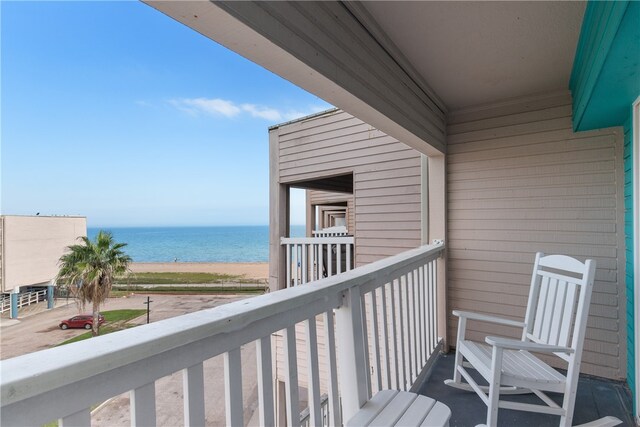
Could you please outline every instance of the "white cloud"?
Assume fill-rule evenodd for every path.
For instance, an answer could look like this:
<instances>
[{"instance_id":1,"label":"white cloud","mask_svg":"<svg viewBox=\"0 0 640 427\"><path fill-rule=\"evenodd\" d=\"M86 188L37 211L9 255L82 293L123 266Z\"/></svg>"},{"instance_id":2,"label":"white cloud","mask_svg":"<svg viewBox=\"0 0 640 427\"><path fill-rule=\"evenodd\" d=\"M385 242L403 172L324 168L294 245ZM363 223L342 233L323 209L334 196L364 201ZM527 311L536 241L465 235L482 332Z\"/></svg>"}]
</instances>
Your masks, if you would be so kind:
<instances>
[{"instance_id":1,"label":"white cloud","mask_svg":"<svg viewBox=\"0 0 640 427\"><path fill-rule=\"evenodd\" d=\"M281 121L283 116L278 110L271 108L262 106L258 106L253 104L242 104L242 110L249 113L253 117L261 118L266 120L275 121Z\"/></svg>"},{"instance_id":2,"label":"white cloud","mask_svg":"<svg viewBox=\"0 0 640 427\"><path fill-rule=\"evenodd\" d=\"M194 99L183 99L171 101L171 104L182 110L195 115L204 113L213 116L236 117L242 110L231 101L220 99L192 98Z\"/></svg>"},{"instance_id":3,"label":"white cloud","mask_svg":"<svg viewBox=\"0 0 640 427\"><path fill-rule=\"evenodd\" d=\"M185 98L168 101L169 103L178 109L192 115L197 116L202 114L217 117L234 118L246 113L252 117L267 120L274 123L294 120L323 110L327 107L320 106L310 106L307 111L293 110L281 110L266 106L248 103L238 104L232 101L216 98Z\"/></svg>"}]
</instances>

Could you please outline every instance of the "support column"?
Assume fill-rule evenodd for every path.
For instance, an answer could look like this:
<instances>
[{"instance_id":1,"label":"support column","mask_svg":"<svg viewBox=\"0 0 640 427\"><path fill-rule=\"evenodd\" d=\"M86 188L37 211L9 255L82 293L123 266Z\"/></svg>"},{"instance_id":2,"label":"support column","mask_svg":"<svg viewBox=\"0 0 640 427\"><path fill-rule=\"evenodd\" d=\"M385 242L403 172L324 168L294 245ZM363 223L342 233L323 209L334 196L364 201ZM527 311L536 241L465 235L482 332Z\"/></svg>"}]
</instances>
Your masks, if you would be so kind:
<instances>
[{"instance_id":1,"label":"support column","mask_svg":"<svg viewBox=\"0 0 640 427\"><path fill-rule=\"evenodd\" d=\"M55 287L52 283L51 285L47 286L47 309L53 309L54 307L54 293Z\"/></svg>"},{"instance_id":2,"label":"support column","mask_svg":"<svg viewBox=\"0 0 640 427\"><path fill-rule=\"evenodd\" d=\"M421 219L421 245L425 245L430 243L429 238L429 181L428 177L429 169L428 167L429 157L421 153Z\"/></svg>"},{"instance_id":3,"label":"support column","mask_svg":"<svg viewBox=\"0 0 640 427\"><path fill-rule=\"evenodd\" d=\"M311 199L309 193L309 189L305 190L306 198L306 237L313 237L313 230L315 230L316 218L315 206L311 204Z\"/></svg>"},{"instance_id":4,"label":"support column","mask_svg":"<svg viewBox=\"0 0 640 427\"><path fill-rule=\"evenodd\" d=\"M446 183L446 161L444 155L429 157L427 166L428 180L428 237L430 244L435 240L443 240L446 244L447 216ZM447 325L448 317L446 276L447 270L447 251L445 250L443 256L437 260L437 303L438 335L444 339L443 352L449 352L449 345L447 335Z\"/></svg>"},{"instance_id":5,"label":"support column","mask_svg":"<svg viewBox=\"0 0 640 427\"><path fill-rule=\"evenodd\" d=\"M18 306L19 288L15 288L10 295L10 318L14 319L18 317Z\"/></svg>"},{"instance_id":6,"label":"support column","mask_svg":"<svg viewBox=\"0 0 640 427\"><path fill-rule=\"evenodd\" d=\"M269 150L270 164L270 174L269 178L270 182L269 213L269 285L271 291L285 288L285 261L286 251L280 243L280 238L289 236L289 186L280 183L279 168L279 128L270 129L269 135L270 151Z\"/></svg>"},{"instance_id":7,"label":"support column","mask_svg":"<svg viewBox=\"0 0 640 427\"><path fill-rule=\"evenodd\" d=\"M343 305L335 310L338 377L342 398L342 415L345 422L351 419L366 402L368 398L369 382L369 377L365 367L366 349L364 343L364 331L360 291L359 287L354 287L345 292Z\"/></svg>"}]
</instances>

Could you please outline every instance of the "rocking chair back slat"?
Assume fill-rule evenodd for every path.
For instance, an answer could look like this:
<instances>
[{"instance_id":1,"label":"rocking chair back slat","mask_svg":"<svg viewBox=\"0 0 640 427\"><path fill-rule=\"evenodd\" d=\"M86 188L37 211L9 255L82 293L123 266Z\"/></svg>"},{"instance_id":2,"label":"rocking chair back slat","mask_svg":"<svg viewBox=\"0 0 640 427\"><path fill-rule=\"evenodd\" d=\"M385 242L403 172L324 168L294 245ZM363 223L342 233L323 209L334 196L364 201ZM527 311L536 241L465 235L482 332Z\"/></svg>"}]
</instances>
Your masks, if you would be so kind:
<instances>
[{"instance_id":1,"label":"rocking chair back slat","mask_svg":"<svg viewBox=\"0 0 640 427\"><path fill-rule=\"evenodd\" d=\"M531 290L532 295L529 299L529 306L535 309L535 315L534 319L542 319L544 315L545 304L544 303L548 297L549 289L549 278L547 277L539 278L541 277L535 277ZM527 324L532 326L532 334L535 340L540 338L542 331L542 321L531 322L531 314L534 311L528 309L525 321ZM534 300L536 304L534 308Z\"/></svg>"},{"instance_id":2,"label":"rocking chair back slat","mask_svg":"<svg viewBox=\"0 0 640 427\"><path fill-rule=\"evenodd\" d=\"M567 282L561 281L563 282L559 282L555 302L553 306L552 318L549 337L547 342L553 345L557 345L560 334L560 330L563 324L565 315L564 310L565 304L565 300L567 293Z\"/></svg>"},{"instance_id":3,"label":"rocking chair back slat","mask_svg":"<svg viewBox=\"0 0 640 427\"><path fill-rule=\"evenodd\" d=\"M568 316L569 318L573 319L575 307L576 295L578 287L575 283L569 283L567 287L567 295L563 312L565 316ZM558 345L567 346L569 345L571 326L571 322L564 322L561 326L560 331Z\"/></svg>"},{"instance_id":4,"label":"rocking chair back slat","mask_svg":"<svg viewBox=\"0 0 640 427\"><path fill-rule=\"evenodd\" d=\"M527 314L525 321L527 328L525 335L526 339L542 344L569 346L581 322L574 318L579 299L584 298L586 293L581 291L586 282L583 277L573 277L569 274L585 274L586 266L578 260L561 255L545 256L540 254L536 258ZM563 354L556 354L567 361L571 357ZM552 269L557 271L547 271Z\"/></svg>"},{"instance_id":5,"label":"rocking chair back slat","mask_svg":"<svg viewBox=\"0 0 640 427\"><path fill-rule=\"evenodd\" d=\"M541 329L541 333L538 338L538 342L548 343L551 332L551 327L553 320L555 302L559 289L558 280L554 279L549 279L547 296L545 300L539 300L537 304L543 304L544 308L543 313L543 317L540 319L536 319L536 323L539 322L542 324Z\"/></svg>"}]
</instances>

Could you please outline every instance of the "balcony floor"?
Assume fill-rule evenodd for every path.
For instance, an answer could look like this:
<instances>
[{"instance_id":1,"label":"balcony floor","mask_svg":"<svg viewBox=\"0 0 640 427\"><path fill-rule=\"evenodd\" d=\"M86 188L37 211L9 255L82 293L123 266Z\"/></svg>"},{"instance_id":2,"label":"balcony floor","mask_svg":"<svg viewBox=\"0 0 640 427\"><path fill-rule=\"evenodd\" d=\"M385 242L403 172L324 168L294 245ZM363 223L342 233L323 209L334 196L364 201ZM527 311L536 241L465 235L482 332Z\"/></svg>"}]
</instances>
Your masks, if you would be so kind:
<instances>
[{"instance_id":1,"label":"balcony floor","mask_svg":"<svg viewBox=\"0 0 640 427\"><path fill-rule=\"evenodd\" d=\"M623 426L634 426L632 415L632 401L631 392L625 383L587 376L581 376L579 381L573 425L590 422L602 417L612 415L623 421ZM486 406L474 392L467 392L444 385L444 380L452 378L454 362L454 352L447 354L440 355L432 369L430 375L420 388L419 393L434 398L449 406L452 412L450 426L474 426L478 424L483 424L486 420ZM558 426L559 417L551 415L501 409L498 420L500 426ZM513 400L530 403L540 403L539 399L533 395L527 395L505 396L505 400ZM551 397L560 404L562 395L551 393Z\"/></svg>"}]
</instances>

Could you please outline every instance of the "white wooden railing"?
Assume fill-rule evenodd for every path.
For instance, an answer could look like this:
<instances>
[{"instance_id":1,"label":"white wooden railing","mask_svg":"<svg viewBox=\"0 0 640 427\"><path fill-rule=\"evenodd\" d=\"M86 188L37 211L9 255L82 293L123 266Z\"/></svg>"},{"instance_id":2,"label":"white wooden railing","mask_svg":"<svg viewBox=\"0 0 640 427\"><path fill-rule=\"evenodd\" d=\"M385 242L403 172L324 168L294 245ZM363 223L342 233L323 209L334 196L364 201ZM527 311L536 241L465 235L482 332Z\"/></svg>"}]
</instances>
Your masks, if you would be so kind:
<instances>
[{"instance_id":1,"label":"white wooden railing","mask_svg":"<svg viewBox=\"0 0 640 427\"><path fill-rule=\"evenodd\" d=\"M9 294L2 294L0 297L0 314L2 313L9 312L10 310L10 301L11 299Z\"/></svg>"},{"instance_id":2,"label":"white wooden railing","mask_svg":"<svg viewBox=\"0 0 640 427\"><path fill-rule=\"evenodd\" d=\"M37 291L20 293L17 300L17 308L20 308L43 301L47 299L47 289ZM10 294L3 294L0 298L0 313L10 312L11 303L11 299Z\"/></svg>"},{"instance_id":3,"label":"white wooden railing","mask_svg":"<svg viewBox=\"0 0 640 427\"><path fill-rule=\"evenodd\" d=\"M46 289L32 292L21 293L18 299L17 304L18 308L19 308L40 302L46 300L47 296L47 290Z\"/></svg>"},{"instance_id":4,"label":"white wooden railing","mask_svg":"<svg viewBox=\"0 0 640 427\"><path fill-rule=\"evenodd\" d=\"M285 261L286 265L286 287L296 286L352 270L354 263L354 237L350 236L343 237L281 238L281 244L286 247Z\"/></svg>"},{"instance_id":5,"label":"white wooden railing","mask_svg":"<svg viewBox=\"0 0 640 427\"><path fill-rule=\"evenodd\" d=\"M348 231L346 227L342 226L331 227L312 231L313 237L342 237L348 235Z\"/></svg>"},{"instance_id":6,"label":"white wooden railing","mask_svg":"<svg viewBox=\"0 0 640 427\"><path fill-rule=\"evenodd\" d=\"M272 333L284 331L286 422L289 426L300 426L296 325L303 324L306 331L307 369L310 425L322 425L322 415L317 318L322 319L323 353L326 357L329 425L338 425L352 416L379 388L409 388L439 346L438 312L444 312L438 294L444 285L436 280L438 259L445 247L441 244L421 247L317 282L314 286L301 286L270 293L134 328L2 361L0 372L0 425L5 426L41 425L58 418L61 426L89 426L91 406L124 392L130 392L131 425L156 425L155 384L158 379L179 371L183 374L184 425L205 425L204 382L224 381L226 425L244 426L241 346L255 342L257 371L259 425L269 426L285 422L275 418L272 354ZM224 378L210 378L203 375L203 362L218 355L224 355Z\"/></svg>"}]
</instances>

